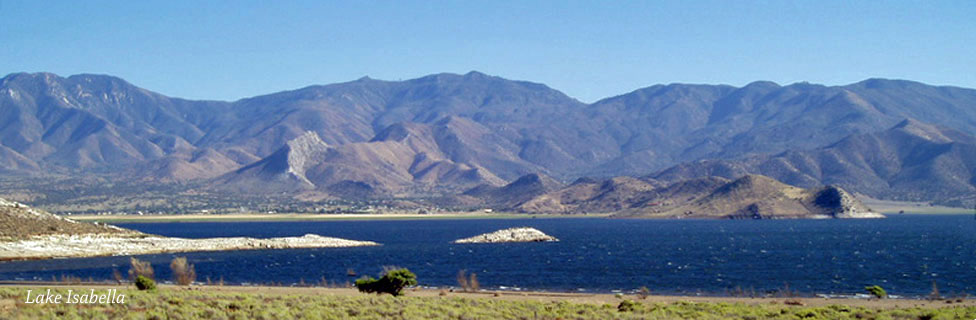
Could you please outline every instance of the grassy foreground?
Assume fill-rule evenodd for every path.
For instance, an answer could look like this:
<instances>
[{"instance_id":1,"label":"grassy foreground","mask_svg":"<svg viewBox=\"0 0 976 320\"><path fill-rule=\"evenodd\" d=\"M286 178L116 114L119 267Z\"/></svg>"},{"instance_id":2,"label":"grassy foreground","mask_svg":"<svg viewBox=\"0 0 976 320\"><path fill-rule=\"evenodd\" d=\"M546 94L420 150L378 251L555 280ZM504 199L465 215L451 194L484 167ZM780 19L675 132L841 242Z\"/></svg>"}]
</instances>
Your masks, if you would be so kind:
<instances>
[{"instance_id":1,"label":"grassy foreground","mask_svg":"<svg viewBox=\"0 0 976 320\"><path fill-rule=\"evenodd\" d=\"M812 307L787 305L782 303L674 302L652 302L638 301L630 308L621 308L620 303L584 303L554 300L550 301L498 299L490 296L479 297L461 296L412 296L398 297L360 294L348 295L321 293L314 294L238 292L165 287L153 292L123 289L118 292L125 295L125 304L55 304L41 305L24 303L27 289L41 290L47 287L0 287L0 318L5 319L292 319L976 319L976 306L966 306L878 308L859 306L832 305ZM52 293L66 294L68 288L52 288Z\"/></svg>"}]
</instances>

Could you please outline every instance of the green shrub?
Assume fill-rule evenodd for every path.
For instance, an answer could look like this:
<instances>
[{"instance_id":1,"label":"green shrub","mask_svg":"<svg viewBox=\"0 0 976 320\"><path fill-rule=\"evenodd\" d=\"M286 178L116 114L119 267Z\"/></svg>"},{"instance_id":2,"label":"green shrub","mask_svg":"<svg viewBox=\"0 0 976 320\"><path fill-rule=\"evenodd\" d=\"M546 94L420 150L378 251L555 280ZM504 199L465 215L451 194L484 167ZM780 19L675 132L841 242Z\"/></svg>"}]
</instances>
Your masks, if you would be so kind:
<instances>
[{"instance_id":1,"label":"green shrub","mask_svg":"<svg viewBox=\"0 0 976 320\"><path fill-rule=\"evenodd\" d=\"M871 286L865 287L865 290L869 293L880 299L883 299L887 297L887 293L882 287L875 285Z\"/></svg>"},{"instance_id":2,"label":"green shrub","mask_svg":"<svg viewBox=\"0 0 976 320\"><path fill-rule=\"evenodd\" d=\"M367 276L355 281L355 285L360 292L381 294L388 293L394 296L400 296L403 288L409 286L417 285L416 276L406 268L401 269L386 271L379 280Z\"/></svg>"},{"instance_id":3,"label":"green shrub","mask_svg":"<svg viewBox=\"0 0 976 320\"><path fill-rule=\"evenodd\" d=\"M135 282L137 289L142 290L154 290L156 289L156 285L155 281L147 277L140 275L136 277Z\"/></svg>"},{"instance_id":4,"label":"green shrub","mask_svg":"<svg viewBox=\"0 0 976 320\"><path fill-rule=\"evenodd\" d=\"M629 300L625 300L621 301L617 308L619 312L631 312L635 311L635 310L639 304L639 303Z\"/></svg>"}]
</instances>

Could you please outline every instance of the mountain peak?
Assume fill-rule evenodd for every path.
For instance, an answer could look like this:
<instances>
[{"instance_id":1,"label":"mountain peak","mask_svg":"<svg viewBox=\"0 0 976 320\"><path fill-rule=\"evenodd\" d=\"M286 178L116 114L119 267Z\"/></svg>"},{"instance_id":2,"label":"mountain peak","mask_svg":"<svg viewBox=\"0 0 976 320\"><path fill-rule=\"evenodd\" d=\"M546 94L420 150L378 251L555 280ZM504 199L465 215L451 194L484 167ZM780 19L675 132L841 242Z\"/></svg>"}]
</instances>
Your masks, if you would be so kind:
<instances>
[{"instance_id":1,"label":"mountain peak","mask_svg":"<svg viewBox=\"0 0 976 320\"><path fill-rule=\"evenodd\" d=\"M35 86L41 83L47 86L63 81L65 79L54 73L44 72L31 73L23 72L13 73L6 76L0 81L0 85L5 87L10 85L12 83L17 84L20 86Z\"/></svg>"},{"instance_id":2,"label":"mountain peak","mask_svg":"<svg viewBox=\"0 0 976 320\"><path fill-rule=\"evenodd\" d=\"M36 79L40 78L45 79L52 79L63 78L58 75L53 73L47 72L17 72L6 75L3 79L24 79L28 78L32 79Z\"/></svg>"},{"instance_id":3,"label":"mountain peak","mask_svg":"<svg viewBox=\"0 0 976 320\"><path fill-rule=\"evenodd\" d=\"M772 81L760 80L761 81L756 81L749 83L742 88L759 89L773 89L781 87L780 85Z\"/></svg>"},{"instance_id":4,"label":"mountain peak","mask_svg":"<svg viewBox=\"0 0 976 320\"><path fill-rule=\"evenodd\" d=\"M484 73L478 71L472 70L465 74L464 75L465 78L483 78L490 77L490 76Z\"/></svg>"}]
</instances>

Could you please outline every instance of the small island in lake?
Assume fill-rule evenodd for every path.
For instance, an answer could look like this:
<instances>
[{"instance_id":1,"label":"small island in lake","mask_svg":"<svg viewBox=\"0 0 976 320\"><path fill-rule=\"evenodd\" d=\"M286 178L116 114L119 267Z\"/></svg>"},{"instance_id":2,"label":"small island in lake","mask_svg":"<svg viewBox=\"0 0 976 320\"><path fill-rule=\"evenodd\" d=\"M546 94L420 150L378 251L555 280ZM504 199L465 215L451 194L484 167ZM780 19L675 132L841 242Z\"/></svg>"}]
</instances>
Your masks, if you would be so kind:
<instances>
[{"instance_id":1,"label":"small island in lake","mask_svg":"<svg viewBox=\"0 0 976 320\"><path fill-rule=\"evenodd\" d=\"M494 232L482 234L477 236L455 240L454 243L493 243L516 242L549 242L558 241L558 239L546 234L539 230L528 227L518 227L499 230Z\"/></svg>"}]
</instances>

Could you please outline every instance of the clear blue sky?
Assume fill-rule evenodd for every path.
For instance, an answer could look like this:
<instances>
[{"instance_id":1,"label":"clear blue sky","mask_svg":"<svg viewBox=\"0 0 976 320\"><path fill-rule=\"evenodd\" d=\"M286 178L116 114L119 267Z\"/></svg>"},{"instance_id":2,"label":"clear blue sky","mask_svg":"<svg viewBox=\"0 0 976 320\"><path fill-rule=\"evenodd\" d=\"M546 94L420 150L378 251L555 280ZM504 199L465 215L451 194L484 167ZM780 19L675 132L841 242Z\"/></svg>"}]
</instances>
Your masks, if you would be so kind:
<instances>
[{"instance_id":1,"label":"clear blue sky","mask_svg":"<svg viewBox=\"0 0 976 320\"><path fill-rule=\"evenodd\" d=\"M976 1L699 1L380 1L58 1L0 0L0 73L48 71L62 75L92 73L116 75L144 88L177 97L229 100L317 84L349 81L365 76L388 80L408 79L439 72L463 73L474 70L513 79L541 82L586 102L655 84L679 82L742 85L755 80L771 80L782 84L803 81L827 84L846 84L872 77L908 79L934 84L976 88Z\"/></svg>"}]
</instances>

